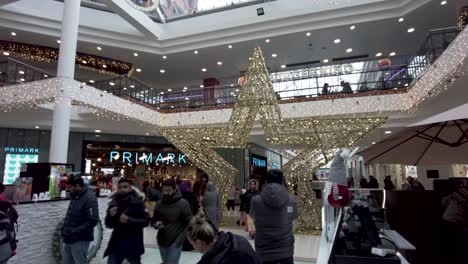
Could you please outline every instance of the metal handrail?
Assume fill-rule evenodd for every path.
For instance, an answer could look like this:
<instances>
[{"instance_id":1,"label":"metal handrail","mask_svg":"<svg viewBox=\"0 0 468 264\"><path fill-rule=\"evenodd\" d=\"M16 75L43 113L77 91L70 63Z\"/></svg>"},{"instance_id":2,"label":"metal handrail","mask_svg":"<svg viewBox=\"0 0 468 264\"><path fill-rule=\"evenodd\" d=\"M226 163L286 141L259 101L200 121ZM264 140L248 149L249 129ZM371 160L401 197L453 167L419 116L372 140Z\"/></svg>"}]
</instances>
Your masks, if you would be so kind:
<instances>
[{"instance_id":1,"label":"metal handrail","mask_svg":"<svg viewBox=\"0 0 468 264\"><path fill-rule=\"evenodd\" d=\"M55 77L55 74L53 74L49 72L31 65L25 63L12 58L7 58L7 61L17 64L18 64L26 68L28 68L35 71L40 72L49 76Z\"/></svg>"}]
</instances>

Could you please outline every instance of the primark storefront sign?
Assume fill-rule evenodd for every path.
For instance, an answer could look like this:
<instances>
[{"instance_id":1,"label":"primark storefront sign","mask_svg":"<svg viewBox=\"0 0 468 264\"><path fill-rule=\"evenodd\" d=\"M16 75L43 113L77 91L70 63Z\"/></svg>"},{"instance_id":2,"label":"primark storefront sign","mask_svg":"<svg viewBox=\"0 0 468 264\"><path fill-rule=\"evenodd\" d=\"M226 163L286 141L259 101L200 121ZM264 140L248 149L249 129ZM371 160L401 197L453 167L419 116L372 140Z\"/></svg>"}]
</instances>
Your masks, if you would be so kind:
<instances>
[{"instance_id":1,"label":"primark storefront sign","mask_svg":"<svg viewBox=\"0 0 468 264\"><path fill-rule=\"evenodd\" d=\"M296 70L280 72L272 73L270 75L272 82L279 82L292 81L296 80L317 78L331 76L336 76L353 73L354 69L352 64L343 64L341 65L337 65L325 67L321 67L311 68Z\"/></svg>"},{"instance_id":2,"label":"primark storefront sign","mask_svg":"<svg viewBox=\"0 0 468 264\"><path fill-rule=\"evenodd\" d=\"M157 152L157 153L136 152L124 151L117 151L115 150L110 152L110 162L118 162L132 164L149 164L153 163L158 164L178 164L183 165L187 164L187 162L185 154L168 152L168 153Z\"/></svg>"}]
</instances>

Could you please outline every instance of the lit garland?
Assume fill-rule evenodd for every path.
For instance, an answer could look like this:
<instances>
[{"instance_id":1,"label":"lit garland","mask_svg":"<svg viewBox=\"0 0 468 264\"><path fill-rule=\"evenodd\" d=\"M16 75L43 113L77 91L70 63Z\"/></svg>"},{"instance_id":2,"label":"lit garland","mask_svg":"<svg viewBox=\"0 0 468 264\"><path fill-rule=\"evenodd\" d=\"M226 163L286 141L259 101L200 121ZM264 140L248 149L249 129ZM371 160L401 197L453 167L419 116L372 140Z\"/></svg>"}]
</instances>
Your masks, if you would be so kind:
<instances>
[{"instance_id":1,"label":"lit garland","mask_svg":"<svg viewBox=\"0 0 468 264\"><path fill-rule=\"evenodd\" d=\"M463 30L468 23L468 6L466 6L461 9L460 14L457 21L457 25L461 31L462 30Z\"/></svg>"},{"instance_id":2,"label":"lit garland","mask_svg":"<svg viewBox=\"0 0 468 264\"><path fill-rule=\"evenodd\" d=\"M325 154L324 161L329 160L332 155L332 148L351 146L361 138L384 122L385 118L304 119L300 120L289 119L283 120L269 74L260 48L256 48L253 53L251 62L245 76L245 81L240 90L240 96L234 107L228 123L226 127L186 128L161 129L161 133L173 144L190 158L194 164L210 175L225 200L229 189L238 173L236 169L216 153L214 149L225 148L242 148L246 146L252 128L258 115L268 141L273 144L306 146L308 149L300 154L286 165L284 170L288 183L297 182L301 194L299 198L300 214L300 230L312 232L320 230L321 222L321 201L316 201L311 194L312 190L308 180L310 176L322 163L315 161L318 153Z\"/></svg>"},{"instance_id":3,"label":"lit garland","mask_svg":"<svg viewBox=\"0 0 468 264\"><path fill-rule=\"evenodd\" d=\"M76 64L78 64L80 68L93 71L100 73L114 76L127 75L131 76L134 70L132 64L114 59L81 53L76 53ZM19 43L7 41L0 41L0 53L7 52L14 56L27 60L43 62L53 62L58 60L59 53L59 49L23 43Z\"/></svg>"}]
</instances>

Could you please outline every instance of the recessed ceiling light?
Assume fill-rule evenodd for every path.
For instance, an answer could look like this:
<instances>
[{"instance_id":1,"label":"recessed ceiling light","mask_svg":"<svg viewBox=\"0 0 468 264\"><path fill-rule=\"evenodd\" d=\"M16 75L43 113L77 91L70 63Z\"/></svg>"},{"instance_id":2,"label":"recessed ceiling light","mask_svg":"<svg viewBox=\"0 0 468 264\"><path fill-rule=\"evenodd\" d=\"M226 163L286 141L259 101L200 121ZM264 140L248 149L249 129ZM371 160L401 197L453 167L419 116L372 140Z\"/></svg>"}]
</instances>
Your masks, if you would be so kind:
<instances>
[{"instance_id":1,"label":"recessed ceiling light","mask_svg":"<svg viewBox=\"0 0 468 264\"><path fill-rule=\"evenodd\" d=\"M20 70L19 73L20 74L24 74L24 71Z\"/></svg>"},{"instance_id":2,"label":"recessed ceiling light","mask_svg":"<svg viewBox=\"0 0 468 264\"><path fill-rule=\"evenodd\" d=\"M135 85L130 85L130 88L135 88Z\"/></svg>"},{"instance_id":3,"label":"recessed ceiling light","mask_svg":"<svg viewBox=\"0 0 468 264\"><path fill-rule=\"evenodd\" d=\"M378 52L376 55L376 57L379 57L383 55L381 52Z\"/></svg>"},{"instance_id":4,"label":"recessed ceiling light","mask_svg":"<svg viewBox=\"0 0 468 264\"><path fill-rule=\"evenodd\" d=\"M441 1L440 5L441 4L442 5L446 5L447 3L447 1Z\"/></svg>"},{"instance_id":5,"label":"recessed ceiling light","mask_svg":"<svg viewBox=\"0 0 468 264\"><path fill-rule=\"evenodd\" d=\"M323 62L324 63L328 63L330 61L328 59L324 59Z\"/></svg>"},{"instance_id":6,"label":"recessed ceiling light","mask_svg":"<svg viewBox=\"0 0 468 264\"><path fill-rule=\"evenodd\" d=\"M405 19L402 17L401 16L398 20L398 22L401 22L399 23L404 22Z\"/></svg>"},{"instance_id":7,"label":"recessed ceiling light","mask_svg":"<svg viewBox=\"0 0 468 264\"><path fill-rule=\"evenodd\" d=\"M85 85L86 85L86 82L83 82L80 84ZM105 90L104 92L106 92Z\"/></svg>"},{"instance_id":8,"label":"recessed ceiling light","mask_svg":"<svg viewBox=\"0 0 468 264\"><path fill-rule=\"evenodd\" d=\"M241 90L239 89L235 89L236 92L239 92Z\"/></svg>"},{"instance_id":9,"label":"recessed ceiling light","mask_svg":"<svg viewBox=\"0 0 468 264\"><path fill-rule=\"evenodd\" d=\"M273 58L276 58L277 56L276 52L275 54L274 52L272 55Z\"/></svg>"},{"instance_id":10,"label":"recessed ceiling light","mask_svg":"<svg viewBox=\"0 0 468 264\"><path fill-rule=\"evenodd\" d=\"M44 73L44 77L47 78L49 76L45 74Z\"/></svg>"},{"instance_id":11,"label":"recessed ceiling light","mask_svg":"<svg viewBox=\"0 0 468 264\"><path fill-rule=\"evenodd\" d=\"M266 43L270 43L270 39L266 39L265 41Z\"/></svg>"},{"instance_id":12,"label":"recessed ceiling light","mask_svg":"<svg viewBox=\"0 0 468 264\"><path fill-rule=\"evenodd\" d=\"M103 131L99 130L94 130L95 133L101 133Z\"/></svg>"},{"instance_id":13,"label":"recessed ceiling light","mask_svg":"<svg viewBox=\"0 0 468 264\"><path fill-rule=\"evenodd\" d=\"M284 65L281 65L281 68L284 68L282 69L286 68L286 65L282 64Z\"/></svg>"},{"instance_id":14,"label":"recessed ceiling light","mask_svg":"<svg viewBox=\"0 0 468 264\"><path fill-rule=\"evenodd\" d=\"M198 50L196 50L195 49L194 54L198 54Z\"/></svg>"},{"instance_id":15,"label":"recessed ceiling light","mask_svg":"<svg viewBox=\"0 0 468 264\"><path fill-rule=\"evenodd\" d=\"M204 88L204 85L200 85L200 88Z\"/></svg>"},{"instance_id":16,"label":"recessed ceiling light","mask_svg":"<svg viewBox=\"0 0 468 264\"><path fill-rule=\"evenodd\" d=\"M160 73L165 73L165 71L166 70L162 69L161 68Z\"/></svg>"},{"instance_id":17,"label":"recessed ceiling light","mask_svg":"<svg viewBox=\"0 0 468 264\"><path fill-rule=\"evenodd\" d=\"M404 85L405 87L409 86L408 83L405 83Z\"/></svg>"},{"instance_id":18,"label":"recessed ceiling light","mask_svg":"<svg viewBox=\"0 0 468 264\"><path fill-rule=\"evenodd\" d=\"M234 84L230 84L230 87L234 87Z\"/></svg>"},{"instance_id":19,"label":"recessed ceiling light","mask_svg":"<svg viewBox=\"0 0 468 264\"><path fill-rule=\"evenodd\" d=\"M414 28L410 28L406 31L409 33L411 33L415 31L415 29Z\"/></svg>"},{"instance_id":20,"label":"recessed ceiling light","mask_svg":"<svg viewBox=\"0 0 468 264\"><path fill-rule=\"evenodd\" d=\"M306 34L307 37L310 37L311 35L310 31L309 33L308 31Z\"/></svg>"},{"instance_id":21,"label":"recessed ceiling light","mask_svg":"<svg viewBox=\"0 0 468 264\"><path fill-rule=\"evenodd\" d=\"M356 28L353 24L350 28L350 30L354 30Z\"/></svg>"},{"instance_id":22,"label":"recessed ceiling light","mask_svg":"<svg viewBox=\"0 0 468 264\"><path fill-rule=\"evenodd\" d=\"M123 90L127 90L126 86L125 88L124 86Z\"/></svg>"},{"instance_id":23,"label":"recessed ceiling light","mask_svg":"<svg viewBox=\"0 0 468 264\"><path fill-rule=\"evenodd\" d=\"M164 95L164 92L160 92L161 95Z\"/></svg>"},{"instance_id":24,"label":"recessed ceiling light","mask_svg":"<svg viewBox=\"0 0 468 264\"><path fill-rule=\"evenodd\" d=\"M20 81L23 82L26 80L23 78L21 78Z\"/></svg>"},{"instance_id":25,"label":"recessed ceiling light","mask_svg":"<svg viewBox=\"0 0 468 264\"><path fill-rule=\"evenodd\" d=\"M391 56L395 56L396 54L396 52L392 52L388 55Z\"/></svg>"},{"instance_id":26,"label":"recessed ceiling light","mask_svg":"<svg viewBox=\"0 0 468 264\"><path fill-rule=\"evenodd\" d=\"M391 134L393 132L389 130L388 130L384 132L386 133L384 134Z\"/></svg>"},{"instance_id":27,"label":"recessed ceiling light","mask_svg":"<svg viewBox=\"0 0 468 264\"><path fill-rule=\"evenodd\" d=\"M8 56L10 55L10 53L6 51L5 52L4 50L3 55Z\"/></svg>"},{"instance_id":28,"label":"recessed ceiling light","mask_svg":"<svg viewBox=\"0 0 468 264\"><path fill-rule=\"evenodd\" d=\"M61 40L59 39L58 39L55 41L59 44L61 44Z\"/></svg>"},{"instance_id":29,"label":"recessed ceiling light","mask_svg":"<svg viewBox=\"0 0 468 264\"><path fill-rule=\"evenodd\" d=\"M373 145L377 144L375 143L377 142L372 142Z\"/></svg>"},{"instance_id":30,"label":"recessed ceiling light","mask_svg":"<svg viewBox=\"0 0 468 264\"><path fill-rule=\"evenodd\" d=\"M103 68L107 68L107 65L105 64L102 65Z\"/></svg>"},{"instance_id":31,"label":"recessed ceiling light","mask_svg":"<svg viewBox=\"0 0 468 264\"><path fill-rule=\"evenodd\" d=\"M228 45L228 48L231 49L232 49L233 46L232 45Z\"/></svg>"},{"instance_id":32,"label":"recessed ceiling light","mask_svg":"<svg viewBox=\"0 0 468 264\"><path fill-rule=\"evenodd\" d=\"M206 72L208 70L206 68L202 68L201 70L202 72Z\"/></svg>"},{"instance_id":33,"label":"recessed ceiling light","mask_svg":"<svg viewBox=\"0 0 468 264\"><path fill-rule=\"evenodd\" d=\"M139 68L136 69L137 72L141 72L142 70Z\"/></svg>"},{"instance_id":34,"label":"recessed ceiling light","mask_svg":"<svg viewBox=\"0 0 468 264\"><path fill-rule=\"evenodd\" d=\"M89 83L95 83L95 81L93 80L89 80Z\"/></svg>"},{"instance_id":35,"label":"recessed ceiling light","mask_svg":"<svg viewBox=\"0 0 468 264\"><path fill-rule=\"evenodd\" d=\"M219 62L218 60L217 65L221 65L220 66L224 64L220 61Z\"/></svg>"},{"instance_id":36,"label":"recessed ceiling light","mask_svg":"<svg viewBox=\"0 0 468 264\"><path fill-rule=\"evenodd\" d=\"M14 32L11 32L12 37L13 36L14 36L18 35Z\"/></svg>"},{"instance_id":37,"label":"recessed ceiling light","mask_svg":"<svg viewBox=\"0 0 468 264\"><path fill-rule=\"evenodd\" d=\"M82 62L83 64L87 64L87 61L83 60Z\"/></svg>"},{"instance_id":38,"label":"recessed ceiling light","mask_svg":"<svg viewBox=\"0 0 468 264\"><path fill-rule=\"evenodd\" d=\"M352 48L348 48L346 51L348 53L350 53L354 50Z\"/></svg>"},{"instance_id":39,"label":"recessed ceiling light","mask_svg":"<svg viewBox=\"0 0 468 264\"><path fill-rule=\"evenodd\" d=\"M98 46L97 45L97 50L102 51L102 47Z\"/></svg>"},{"instance_id":40,"label":"recessed ceiling light","mask_svg":"<svg viewBox=\"0 0 468 264\"><path fill-rule=\"evenodd\" d=\"M133 54L136 58L139 54L135 52L134 54L133 52Z\"/></svg>"},{"instance_id":41,"label":"recessed ceiling light","mask_svg":"<svg viewBox=\"0 0 468 264\"><path fill-rule=\"evenodd\" d=\"M148 136L151 134L149 133L144 134L147 136Z\"/></svg>"},{"instance_id":42,"label":"recessed ceiling light","mask_svg":"<svg viewBox=\"0 0 468 264\"><path fill-rule=\"evenodd\" d=\"M334 42L336 44L340 43L341 41L341 39L335 39Z\"/></svg>"},{"instance_id":43,"label":"recessed ceiling light","mask_svg":"<svg viewBox=\"0 0 468 264\"><path fill-rule=\"evenodd\" d=\"M109 82L109 85L114 86L116 84L113 82Z\"/></svg>"},{"instance_id":44,"label":"recessed ceiling light","mask_svg":"<svg viewBox=\"0 0 468 264\"><path fill-rule=\"evenodd\" d=\"M39 126L35 126L35 129L39 129L40 127Z\"/></svg>"},{"instance_id":45,"label":"recessed ceiling light","mask_svg":"<svg viewBox=\"0 0 468 264\"><path fill-rule=\"evenodd\" d=\"M167 60L167 56L165 54L162 58L165 60L166 58Z\"/></svg>"},{"instance_id":46,"label":"recessed ceiling light","mask_svg":"<svg viewBox=\"0 0 468 264\"><path fill-rule=\"evenodd\" d=\"M187 87L183 87L184 90L187 90L189 88Z\"/></svg>"},{"instance_id":47,"label":"recessed ceiling light","mask_svg":"<svg viewBox=\"0 0 468 264\"><path fill-rule=\"evenodd\" d=\"M167 89L168 92L172 92L172 89L168 88L170 89Z\"/></svg>"},{"instance_id":48,"label":"recessed ceiling light","mask_svg":"<svg viewBox=\"0 0 468 264\"><path fill-rule=\"evenodd\" d=\"M188 96L187 98L186 96L185 100L189 100Z\"/></svg>"}]
</instances>

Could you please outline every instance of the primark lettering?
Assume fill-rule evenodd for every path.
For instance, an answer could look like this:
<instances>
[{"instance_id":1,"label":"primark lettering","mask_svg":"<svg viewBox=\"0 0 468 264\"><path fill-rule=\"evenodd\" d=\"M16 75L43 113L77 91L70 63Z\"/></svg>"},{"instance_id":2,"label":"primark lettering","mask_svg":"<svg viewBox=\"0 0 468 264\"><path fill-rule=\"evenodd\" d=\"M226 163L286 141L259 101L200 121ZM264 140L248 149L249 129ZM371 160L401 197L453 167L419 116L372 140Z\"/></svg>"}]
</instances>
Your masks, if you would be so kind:
<instances>
[{"instance_id":1,"label":"primark lettering","mask_svg":"<svg viewBox=\"0 0 468 264\"><path fill-rule=\"evenodd\" d=\"M334 76L353 73L354 69L352 64L345 64L343 65L338 65L326 67L322 67L305 69L289 71L272 73L270 76L273 82L279 82L296 80L323 77L330 76Z\"/></svg>"},{"instance_id":2,"label":"primark lettering","mask_svg":"<svg viewBox=\"0 0 468 264\"><path fill-rule=\"evenodd\" d=\"M142 152L112 151L110 153L110 162L119 161L123 163L128 163L132 164L133 163L137 164L141 163L148 164L153 163L160 164L158 163L165 164L175 164L177 163L182 165L187 163L187 161L184 154L164 153L146 153Z\"/></svg>"},{"instance_id":3,"label":"primark lettering","mask_svg":"<svg viewBox=\"0 0 468 264\"><path fill-rule=\"evenodd\" d=\"M16 147L4 147L4 152L7 153L35 153L39 154L39 148L34 148Z\"/></svg>"}]
</instances>

